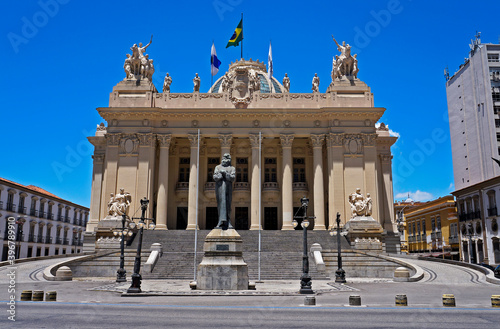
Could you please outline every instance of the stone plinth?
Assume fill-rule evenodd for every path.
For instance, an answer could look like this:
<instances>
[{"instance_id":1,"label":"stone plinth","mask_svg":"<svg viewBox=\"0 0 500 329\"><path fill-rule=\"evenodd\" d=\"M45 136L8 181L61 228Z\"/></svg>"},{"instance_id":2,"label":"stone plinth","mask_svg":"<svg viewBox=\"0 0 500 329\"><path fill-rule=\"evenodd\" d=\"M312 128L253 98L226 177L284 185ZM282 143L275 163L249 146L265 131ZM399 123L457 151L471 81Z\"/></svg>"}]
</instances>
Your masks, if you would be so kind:
<instances>
[{"instance_id":1,"label":"stone plinth","mask_svg":"<svg viewBox=\"0 0 500 329\"><path fill-rule=\"evenodd\" d=\"M113 231L115 229L122 229L122 218L118 217L106 216L103 220L99 221L97 226L95 229L95 236L96 248L113 249L120 248L120 238L114 236ZM131 221L127 219L125 223L126 228Z\"/></svg>"},{"instance_id":2,"label":"stone plinth","mask_svg":"<svg viewBox=\"0 0 500 329\"><path fill-rule=\"evenodd\" d=\"M224 230L220 229L213 229L206 237L204 245L204 256L202 262L198 265L197 282L197 289L204 290L247 290L249 286L248 272L248 268L242 257L242 240L239 234L233 229Z\"/></svg>"},{"instance_id":3,"label":"stone plinth","mask_svg":"<svg viewBox=\"0 0 500 329\"><path fill-rule=\"evenodd\" d=\"M379 223L370 216L356 216L347 222L343 229L347 232L347 238L350 243L352 248L358 250L381 252L382 250L382 238L383 228Z\"/></svg>"}]
</instances>

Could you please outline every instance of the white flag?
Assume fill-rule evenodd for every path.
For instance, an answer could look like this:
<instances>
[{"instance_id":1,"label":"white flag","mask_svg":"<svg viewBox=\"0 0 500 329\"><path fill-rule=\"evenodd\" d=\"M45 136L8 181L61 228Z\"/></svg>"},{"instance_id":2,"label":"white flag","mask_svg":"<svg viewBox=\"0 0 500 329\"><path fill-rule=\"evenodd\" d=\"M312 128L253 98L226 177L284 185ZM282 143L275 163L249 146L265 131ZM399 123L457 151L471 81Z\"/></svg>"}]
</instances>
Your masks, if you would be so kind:
<instances>
[{"instance_id":1,"label":"white flag","mask_svg":"<svg viewBox=\"0 0 500 329\"><path fill-rule=\"evenodd\" d=\"M270 80L273 74L273 70L272 53L271 42L270 42L268 58L268 76Z\"/></svg>"},{"instance_id":2,"label":"white flag","mask_svg":"<svg viewBox=\"0 0 500 329\"><path fill-rule=\"evenodd\" d=\"M215 47L213 42L211 49L211 75L213 76L217 74L219 70L219 68L221 64L220 60L217 57Z\"/></svg>"}]
</instances>

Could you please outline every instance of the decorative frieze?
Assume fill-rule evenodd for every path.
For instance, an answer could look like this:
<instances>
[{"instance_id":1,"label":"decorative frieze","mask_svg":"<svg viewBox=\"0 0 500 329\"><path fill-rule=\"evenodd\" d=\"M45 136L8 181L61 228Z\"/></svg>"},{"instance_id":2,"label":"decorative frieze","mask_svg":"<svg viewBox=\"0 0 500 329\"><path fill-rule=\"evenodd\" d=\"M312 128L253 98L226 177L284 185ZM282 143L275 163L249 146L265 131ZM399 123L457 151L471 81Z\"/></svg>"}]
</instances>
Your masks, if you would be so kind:
<instances>
[{"instance_id":1,"label":"decorative frieze","mask_svg":"<svg viewBox=\"0 0 500 329\"><path fill-rule=\"evenodd\" d=\"M137 152L140 142L139 138L137 138L137 134L121 134L120 139L120 156L137 156L138 152Z\"/></svg>"},{"instance_id":2,"label":"decorative frieze","mask_svg":"<svg viewBox=\"0 0 500 329\"><path fill-rule=\"evenodd\" d=\"M155 138L154 140L154 135L151 133L137 133L136 135L140 142L140 146L154 146Z\"/></svg>"},{"instance_id":3,"label":"decorative frieze","mask_svg":"<svg viewBox=\"0 0 500 329\"><path fill-rule=\"evenodd\" d=\"M375 143L377 136L374 132L374 134L362 134L363 144L366 146L375 146Z\"/></svg>"},{"instance_id":4,"label":"decorative frieze","mask_svg":"<svg viewBox=\"0 0 500 329\"><path fill-rule=\"evenodd\" d=\"M281 144L283 148L292 147L294 136L293 134L280 134L280 136Z\"/></svg>"},{"instance_id":5,"label":"decorative frieze","mask_svg":"<svg viewBox=\"0 0 500 329\"><path fill-rule=\"evenodd\" d=\"M328 147L341 146L343 145L344 141L344 134L340 133L341 134L334 133L330 133L327 137L327 143Z\"/></svg>"},{"instance_id":6,"label":"decorative frieze","mask_svg":"<svg viewBox=\"0 0 500 329\"><path fill-rule=\"evenodd\" d=\"M345 154L352 155L361 155L363 152L363 135L361 134L345 134L344 137L344 144L343 142Z\"/></svg>"}]
</instances>

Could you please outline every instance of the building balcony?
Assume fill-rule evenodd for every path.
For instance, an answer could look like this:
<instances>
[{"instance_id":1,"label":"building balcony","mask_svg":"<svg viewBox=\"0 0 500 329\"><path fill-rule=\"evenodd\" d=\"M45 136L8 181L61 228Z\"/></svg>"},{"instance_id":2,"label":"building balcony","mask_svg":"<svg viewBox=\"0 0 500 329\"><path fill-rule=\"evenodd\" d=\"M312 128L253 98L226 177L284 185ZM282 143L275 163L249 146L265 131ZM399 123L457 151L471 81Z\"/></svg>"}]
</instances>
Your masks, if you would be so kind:
<instances>
[{"instance_id":1,"label":"building balcony","mask_svg":"<svg viewBox=\"0 0 500 329\"><path fill-rule=\"evenodd\" d=\"M176 189L175 189L177 197L182 198L187 198L189 190L189 182L177 182L176 185Z\"/></svg>"},{"instance_id":2,"label":"building balcony","mask_svg":"<svg viewBox=\"0 0 500 329\"><path fill-rule=\"evenodd\" d=\"M33 234L29 234L31 235L28 235L28 242L35 242L35 236Z\"/></svg>"},{"instance_id":3,"label":"building balcony","mask_svg":"<svg viewBox=\"0 0 500 329\"><path fill-rule=\"evenodd\" d=\"M262 186L262 194L263 200L269 201L271 202L275 202L279 199L280 195L279 184L276 182L264 182Z\"/></svg>"},{"instance_id":4,"label":"building balcony","mask_svg":"<svg viewBox=\"0 0 500 329\"><path fill-rule=\"evenodd\" d=\"M233 185L233 189L234 199L238 200L241 199L248 199L250 196L250 184L247 182L235 182Z\"/></svg>"},{"instance_id":5,"label":"building balcony","mask_svg":"<svg viewBox=\"0 0 500 329\"><path fill-rule=\"evenodd\" d=\"M16 241L24 241L24 234L17 234L16 237Z\"/></svg>"},{"instance_id":6,"label":"building balcony","mask_svg":"<svg viewBox=\"0 0 500 329\"><path fill-rule=\"evenodd\" d=\"M204 192L205 196L209 199L215 199L215 182L206 182L204 186Z\"/></svg>"},{"instance_id":7,"label":"building balcony","mask_svg":"<svg viewBox=\"0 0 500 329\"><path fill-rule=\"evenodd\" d=\"M18 206L17 212L21 214L26 214L26 207Z\"/></svg>"},{"instance_id":8,"label":"building balcony","mask_svg":"<svg viewBox=\"0 0 500 329\"><path fill-rule=\"evenodd\" d=\"M457 236L450 236L449 239L449 244L458 244L459 242L459 237Z\"/></svg>"},{"instance_id":9,"label":"building balcony","mask_svg":"<svg viewBox=\"0 0 500 329\"><path fill-rule=\"evenodd\" d=\"M30 209L30 216L33 216L38 217L38 211L35 209Z\"/></svg>"},{"instance_id":10,"label":"building balcony","mask_svg":"<svg viewBox=\"0 0 500 329\"><path fill-rule=\"evenodd\" d=\"M496 216L497 216L497 207L495 206L496 207L488 208L488 215L489 217Z\"/></svg>"},{"instance_id":11,"label":"building balcony","mask_svg":"<svg viewBox=\"0 0 500 329\"><path fill-rule=\"evenodd\" d=\"M62 244L62 239L58 237L57 236L55 241L57 241L54 243L58 244Z\"/></svg>"},{"instance_id":12,"label":"building balcony","mask_svg":"<svg viewBox=\"0 0 500 329\"><path fill-rule=\"evenodd\" d=\"M420 234L416 236L416 240L417 242L421 242L421 235Z\"/></svg>"},{"instance_id":13,"label":"building balcony","mask_svg":"<svg viewBox=\"0 0 500 329\"><path fill-rule=\"evenodd\" d=\"M16 205L12 203L7 203L6 208L7 211L9 211L13 212L16 207Z\"/></svg>"},{"instance_id":14,"label":"building balcony","mask_svg":"<svg viewBox=\"0 0 500 329\"><path fill-rule=\"evenodd\" d=\"M39 212L38 215L39 218L45 218L46 217L46 213L44 212Z\"/></svg>"},{"instance_id":15,"label":"building balcony","mask_svg":"<svg viewBox=\"0 0 500 329\"><path fill-rule=\"evenodd\" d=\"M39 243L43 243L44 239L43 240L43 236L37 236L36 238L36 242Z\"/></svg>"},{"instance_id":16,"label":"building balcony","mask_svg":"<svg viewBox=\"0 0 500 329\"><path fill-rule=\"evenodd\" d=\"M459 221L462 222L463 222L467 221L467 214L465 213L461 213L459 216Z\"/></svg>"},{"instance_id":17,"label":"building balcony","mask_svg":"<svg viewBox=\"0 0 500 329\"><path fill-rule=\"evenodd\" d=\"M292 185L292 190L295 191L308 191L308 186L307 182L293 182Z\"/></svg>"},{"instance_id":18,"label":"building balcony","mask_svg":"<svg viewBox=\"0 0 500 329\"><path fill-rule=\"evenodd\" d=\"M279 186L277 182L264 182L262 186L262 191L279 191Z\"/></svg>"},{"instance_id":19,"label":"building balcony","mask_svg":"<svg viewBox=\"0 0 500 329\"><path fill-rule=\"evenodd\" d=\"M69 241L66 237L64 240L63 238L63 243L64 245L68 245L69 243Z\"/></svg>"},{"instance_id":20,"label":"building balcony","mask_svg":"<svg viewBox=\"0 0 500 329\"><path fill-rule=\"evenodd\" d=\"M52 238L50 236L46 236L44 240L45 243L47 244L51 244L52 242Z\"/></svg>"},{"instance_id":21,"label":"building balcony","mask_svg":"<svg viewBox=\"0 0 500 329\"><path fill-rule=\"evenodd\" d=\"M3 201L0 201L0 210L3 210Z\"/></svg>"},{"instance_id":22,"label":"building balcony","mask_svg":"<svg viewBox=\"0 0 500 329\"><path fill-rule=\"evenodd\" d=\"M54 214L50 213L48 213L46 218L49 219L54 220Z\"/></svg>"},{"instance_id":23,"label":"building balcony","mask_svg":"<svg viewBox=\"0 0 500 329\"><path fill-rule=\"evenodd\" d=\"M69 216L65 216L64 218L64 222L69 223L70 223L70 217Z\"/></svg>"}]
</instances>

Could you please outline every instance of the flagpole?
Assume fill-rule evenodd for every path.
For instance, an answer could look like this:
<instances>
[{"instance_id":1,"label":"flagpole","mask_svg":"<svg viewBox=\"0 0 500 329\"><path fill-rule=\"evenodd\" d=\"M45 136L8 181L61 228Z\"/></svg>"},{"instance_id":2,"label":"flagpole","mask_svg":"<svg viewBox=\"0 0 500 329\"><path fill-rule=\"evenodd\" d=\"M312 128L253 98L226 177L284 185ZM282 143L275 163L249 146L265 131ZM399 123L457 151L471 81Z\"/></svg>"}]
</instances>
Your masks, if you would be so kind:
<instances>
[{"instance_id":1,"label":"flagpole","mask_svg":"<svg viewBox=\"0 0 500 329\"><path fill-rule=\"evenodd\" d=\"M213 84L213 80L212 69L212 54L211 56L211 60L210 71L211 71L210 73L211 77L211 81L210 88L214 85ZM213 45L211 46L214 46L214 41L213 39ZM210 93L210 89L209 90Z\"/></svg>"},{"instance_id":2,"label":"flagpole","mask_svg":"<svg viewBox=\"0 0 500 329\"><path fill-rule=\"evenodd\" d=\"M258 211L259 217L259 229L258 250L258 282L261 282L261 232L262 228L261 221L261 197L262 193L261 188L262 190L261 171L261 163L262 165L261 156L261 152L262 136L260 131L259 133L259 207Z\"/></svg>"},{"instance_id":3,"label":"flagpole","mask_svg":"<svg viewBox=\"0 0 500 329\"><path fill-rule=\"evenodd\" d=\"M241 59L243 59L243 39L242 37L240 49L241 51ZM243 14L242 12L241 15L241 21L243 21ZM243 22L242 23L242 29L241 33L243 33Z\"/></svg>"}]
</instances>

